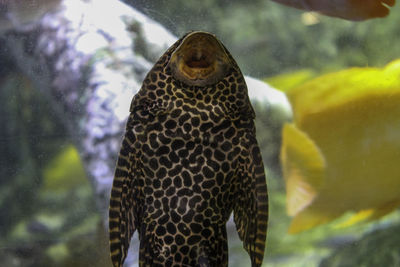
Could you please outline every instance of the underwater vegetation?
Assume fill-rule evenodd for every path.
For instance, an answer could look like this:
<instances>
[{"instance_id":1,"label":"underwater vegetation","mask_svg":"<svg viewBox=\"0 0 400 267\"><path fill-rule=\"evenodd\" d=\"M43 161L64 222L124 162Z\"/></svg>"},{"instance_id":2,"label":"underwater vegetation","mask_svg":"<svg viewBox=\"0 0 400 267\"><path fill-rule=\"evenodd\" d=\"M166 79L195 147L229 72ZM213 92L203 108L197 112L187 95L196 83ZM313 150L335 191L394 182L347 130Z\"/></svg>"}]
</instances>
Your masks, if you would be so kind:
<instances>
[{"instance_id":1,"label":"underwater vegetation","mask_svg":"<svg viewBox=\"0 0 400 267\"><path fill-rule=\"evenodd\" d=\"M400 105L400 60L395 60L383 68L354 68L321 76L287 91L287 95L292 105L294 116L293 123L284 125L282 140L281 157L284 178L286 183L287 203L287 213L293 217L289 230L290 233L297 233L333 220L348 212L355 212L347 221L340 223L343 227L357 222L377 219L395 210L400 204L400 163Z\"/></svg>"}]
</instances>

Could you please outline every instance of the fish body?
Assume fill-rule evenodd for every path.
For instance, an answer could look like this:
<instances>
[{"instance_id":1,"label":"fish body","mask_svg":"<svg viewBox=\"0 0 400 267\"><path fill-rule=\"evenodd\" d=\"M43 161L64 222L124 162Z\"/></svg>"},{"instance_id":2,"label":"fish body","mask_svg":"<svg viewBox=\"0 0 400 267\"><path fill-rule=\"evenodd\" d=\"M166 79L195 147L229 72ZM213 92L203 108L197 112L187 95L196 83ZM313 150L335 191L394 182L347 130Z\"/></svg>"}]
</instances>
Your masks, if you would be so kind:
<instances>
[{"instance_id":1,"label":"fish body","mask_svg":"<svg viewBox=\"0 0 400 267\"><path fill-rule=\"evenodd\" d=\"M134 231L138 231L140 243L139 266L228 266L228 253L226 223L233 211L238 233L251 259L252 266L260 266L263 260L268 216L268 197L263 164L255 136L254 112L250 103L244 78L232 56L214 35L204 32L190 32L181 38L165 52L147 75L140 90L133 98L125 133L116 168L109 208L109 225L111 257L114 266L122 266Z\"/></svg>"},{"instance_id":2,"label":"fish body","mask_svg":"<svg viewBox=\"0 0 400 267\"><path fill-rule=\"evenodd\" d=\"M295 234L335 220L346 213L348 219L342 218L333 223L338 227L349 226L359 222L376 220L400 207L400 181L399 177L400 125L400 60L396 60L381 68L366 67L362 68L353 68L323 75L307 82L286 92L294 110L294 120L292 124L285 124L282 133L281 159L283 174L286 184L287 213L293 217L288 233Z\"/></svg>"}]
</instances>

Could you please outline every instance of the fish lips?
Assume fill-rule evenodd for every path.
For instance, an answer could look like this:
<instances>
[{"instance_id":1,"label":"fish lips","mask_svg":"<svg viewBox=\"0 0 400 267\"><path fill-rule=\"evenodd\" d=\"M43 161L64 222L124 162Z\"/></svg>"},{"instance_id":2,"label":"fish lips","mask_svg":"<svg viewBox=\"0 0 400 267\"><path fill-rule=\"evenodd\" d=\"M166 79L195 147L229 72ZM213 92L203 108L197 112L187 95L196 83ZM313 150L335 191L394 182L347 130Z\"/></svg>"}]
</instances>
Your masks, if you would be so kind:
<instances>
[{"instance_id":1,"label":"fish lips","mask_svg":"<svg viewBox=\"0 0 400 267\"><path fill-rule=\"evenodd\" d=\"M227 55L223 46L213 34L202 32L192 32L187 35L172 54L167 67L169 67L174 78L188 85L201 86L205 86L217 83L227 75L232 66L229 56Z\"/></svg>"}]
</instances>

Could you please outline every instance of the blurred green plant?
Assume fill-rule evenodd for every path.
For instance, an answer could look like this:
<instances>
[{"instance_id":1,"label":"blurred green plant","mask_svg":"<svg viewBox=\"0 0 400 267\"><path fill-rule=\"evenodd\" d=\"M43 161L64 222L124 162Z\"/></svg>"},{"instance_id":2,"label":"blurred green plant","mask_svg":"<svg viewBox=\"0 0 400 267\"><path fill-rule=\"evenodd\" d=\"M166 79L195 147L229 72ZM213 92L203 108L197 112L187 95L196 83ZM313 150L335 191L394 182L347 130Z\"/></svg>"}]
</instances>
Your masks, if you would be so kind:
<instances>
[{"instance_id":1,"label":"blurred green plant","mask_svg":"<svg viewBox=\"0 0 400 267\"><path fill-rule=\"evenodd\" d=\"M48 135L54 135L59 130L64 128L58 123L52 121L50 109L49 105L41 100L41 95L36 93L29 82L24 76L17 74L5 74L0 81L0 148L0 226L0 235L6 237L10 229L15 223L15 221L29 217L37 207L37 192L41 184L41 179L40 170L47 158L52 156L54 152L52 152L55 143L51 141L44 143L42 137ZM65 135L61 134L57 137L61 138ZM43 103L39 106L35 103ZM9 66L11 70L13 66Z\"/></svg>"},{"instance_id":2,"label":"blurred green plant","mask_svg":"<svg viewBox=\"0 0 400 267\"><path fill-rule=\"evenodd\" d=\"M63 124L55 115L45 96L35 89L27 78L17 72L12 72L12 64L9 64L6 72L0 67L0 210L0 265L9 267L42 266L110 266L108 255L108 244L103 224L95 205L93 193L76 149L70 144Z\"/></svg>"},{"instance_id":3,"label":"blurred green plant","mask_svg":"<svg viewBox=\"0 0 400 267\"><path fill-rule=\"evenodd\" d=\"M173 2L164 0L124 0L170 29L175 35L180 36L185 32L192 30L205 30L215 33L227 46L237 60L244 73L261 78L302 69L316 69L318 73L341 69L353 66L382 66L400 54L400 46L393 45L400 42L400 29L397 24L400 19L400 5L394 5L389 16L383 19L375 19L363 22L351 22L293 9L267 0L255 0L250 2L241 0L227 1L208 0L194 3L189 1L179 0Z\"/></svg>"},{"instance_id":4,"label":"blurred green plant","mask_svg":"<svg viewBox=\"0 0 400 267\"><path fill-rule=\"evenodd\" d=\"M46 191L51 191L55 192L60 191L66 191L78 188L83 184L88 184L88 180L86 179L86 175L79 156L78 152L74 146L70 145L62 149L61 153L51 160L48 165L44 168L43 173L43 189Z\"/></svg>"},{"instance_id":5,"label":"blurred green plant","mask_svg":"<svg viewBox=\"0 0 400 267\"><path fill-rule=\"evenodd\" d=\"M378 229L368 233L356 242L349 243L342 247L335 250L335 252L320 263L319 267L335 267L358 266L370 267L381 266L394 266L392 267L400 266L400 225L393 225L382 229Z\"/></svg>"}]
</instances>

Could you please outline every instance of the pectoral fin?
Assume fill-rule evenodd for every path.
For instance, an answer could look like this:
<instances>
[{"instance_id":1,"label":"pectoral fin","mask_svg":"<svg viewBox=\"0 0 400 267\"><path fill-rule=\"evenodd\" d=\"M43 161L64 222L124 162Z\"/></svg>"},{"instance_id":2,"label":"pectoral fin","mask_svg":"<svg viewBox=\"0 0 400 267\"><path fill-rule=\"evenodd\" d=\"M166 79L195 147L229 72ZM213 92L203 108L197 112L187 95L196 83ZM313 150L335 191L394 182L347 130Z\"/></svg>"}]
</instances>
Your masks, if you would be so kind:
<instances>
[{"instance_id":1,"label":"pectoral fin","mask_svg":"<svg viewBox=\"0 0 400 267\"><path fill-rule=\"evenodd\" d=\"M292 124L284 124L283 133L281 155L283 174L286 183L287 205L287 211L288 215L293 216L297 214L311 203L316 196L324 181L325 173L325 161L319 149L316 145L305 133L301 131Z\"/></svg>"},{"instance_id":2,"label":"pectoral fin","mask_svg":"<svg viewBox=\"0 0 400 267\"><path fill-rule=\"evenodd\" d=\"M250 255L252 266L261 266L263 260L265 245L267 231L268 213L268 196L263 163L260 151L256 139L252 134L248 134L242 144L243 146L242 155L244 162L242 170L239 177L237 197L234 206L234 219L239 236L242 241L246 250Z\"/></svg>"},{"instance_id":3,"label":"pectoral fin","mask_svg":"<svg viewBox=\"0 0 400 267\"><path fill-rule=\"evenodd\" d=\"M131 148L133 141L132 135L127 134L123 142L119 156L115 173L111 194L109 210L109 228L110 250L112 262L114 267L118 267L122 266L127 254L131 238L138 224L136 216L137 210L134 195L135 186L134 188L132 169L133 162L136 162L133 153L131 153Z\"/></svg>"}]
</instances>

